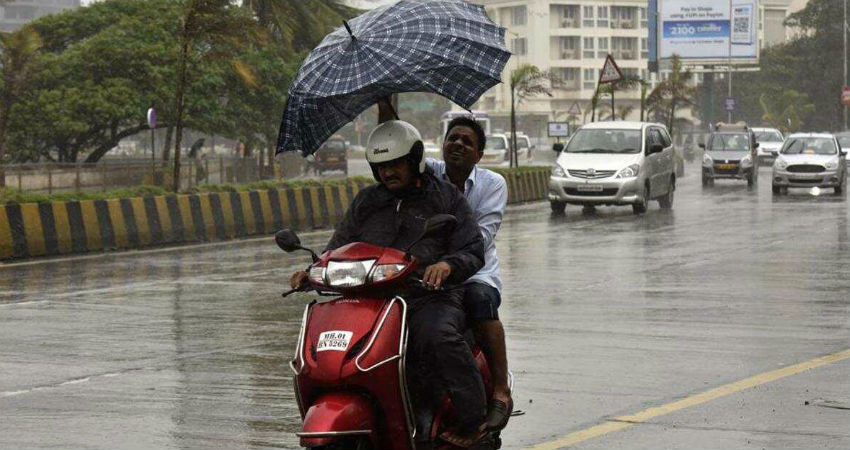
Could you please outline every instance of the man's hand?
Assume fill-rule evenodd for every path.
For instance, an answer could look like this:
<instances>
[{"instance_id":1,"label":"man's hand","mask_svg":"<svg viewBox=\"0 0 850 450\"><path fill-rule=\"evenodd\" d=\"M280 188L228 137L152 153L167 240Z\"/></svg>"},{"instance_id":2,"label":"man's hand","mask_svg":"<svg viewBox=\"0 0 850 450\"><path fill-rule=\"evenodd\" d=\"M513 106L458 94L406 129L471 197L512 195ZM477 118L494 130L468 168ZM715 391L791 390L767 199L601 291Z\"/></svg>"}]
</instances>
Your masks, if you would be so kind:
<instances>
[{"instance_id":1,"label":"man's hand","mask_svg":"<svg viewBox=\"0 0 850 450\"><path fill-rule=\"evenodd\" d=\"M439 289L446 280L447 280L451 273L451 266L445 262L439 262L427 267L422 280L428 285L429 289Z\"/></svg>"},{"instance_id":2,"label":"man's hand","mask_svg":"<svg viewBox=\"0 0 850 450\"><path fill-rule=\"evenodd\" d=\"M291 278L290 283L292 289L299 289L303 287L307 282L308 274L306 271L298 271L293 274Z\"/></svg>"},{"instance_id":3,"label":"man's hand","mask_svg":"<svg viewBox=\"0 0 850 450\"><path fill-rule=\"evenodd\" d=\"M378 123L380 124L391 120L398 119L397 115L392 105L392 99L390 95L379 100L377 104L379 113L378 119Z\"/></svg>"}]
</instances>

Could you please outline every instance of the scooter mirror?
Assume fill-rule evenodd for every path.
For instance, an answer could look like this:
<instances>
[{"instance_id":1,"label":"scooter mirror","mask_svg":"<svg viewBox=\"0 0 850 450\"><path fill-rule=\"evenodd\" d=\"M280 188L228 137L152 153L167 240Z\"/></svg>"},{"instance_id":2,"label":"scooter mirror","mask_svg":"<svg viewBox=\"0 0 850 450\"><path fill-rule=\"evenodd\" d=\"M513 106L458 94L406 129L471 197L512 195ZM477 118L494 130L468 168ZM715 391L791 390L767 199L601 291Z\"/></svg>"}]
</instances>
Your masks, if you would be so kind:
<instances>
[{"instance_id":1,"label":"scooter mirror","mask_svg":"<svg viewBox=\"0 0 850 450\"><path fill-rule=\"evenodd\" d=\"M278 246L283 250L287 252L292 252L297 250L302 249L299 237L295 233L295 232L287 228L278 231L275 235L275 241Z\"/></svg>"}]
</instances>

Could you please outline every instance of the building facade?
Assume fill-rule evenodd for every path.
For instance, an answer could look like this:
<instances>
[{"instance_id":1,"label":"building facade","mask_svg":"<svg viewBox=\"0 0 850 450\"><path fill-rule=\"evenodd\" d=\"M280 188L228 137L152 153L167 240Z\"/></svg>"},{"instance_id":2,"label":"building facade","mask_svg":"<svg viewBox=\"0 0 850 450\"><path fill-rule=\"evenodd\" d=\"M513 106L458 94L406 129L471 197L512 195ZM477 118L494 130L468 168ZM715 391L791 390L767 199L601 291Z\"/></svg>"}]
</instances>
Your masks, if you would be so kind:
<instances>
[{"instance_id":1,"label":"building facade","mask_svg":"<svg viewBox=\"0 0 850 450\"><path fill-rule=\"evenodd\" d=\"M475 3L482 4L495 22L507 28L506 44L513 54L501 78L507 81L511 71L523 64L532 64L551 73L553 97L542 96L526 99L519 108L522 124L519 128L533 136L546 137L546 122L553 120L583 122L589 119L590 101L595 92L598 76L607 55L611 54L625 74L637 75L654 87L666 74L656 74L648 71L649 43L648 0L475 0ZM760 4L759 41L762 46L785 42L784 20L791 0L762 0ZM493 124L503 124L510 111L510 92L507 82L494 87L485 94L476 107L489 112L495 119ZM639 119L640 94L639 87L631 91L616 93L616 104L632 109L626 118ZM596 112L603 117L610 115L610 106L603 108L604 99ZM575 103L581 110L581 115L567 114Z\"/></svg>"},{"instance_id":2,"label":"building facade","mask_svg":"<svg viewBox=\"0 0 850 450\"><path fill-rule=\"evenodd\" d=\"M0 7L0 31L8 32L13 31L30 21L46 15L60 12L67 9L76 8L80 6L80 0L20 0L13 1Z\"/></svg>"}]
</instances>

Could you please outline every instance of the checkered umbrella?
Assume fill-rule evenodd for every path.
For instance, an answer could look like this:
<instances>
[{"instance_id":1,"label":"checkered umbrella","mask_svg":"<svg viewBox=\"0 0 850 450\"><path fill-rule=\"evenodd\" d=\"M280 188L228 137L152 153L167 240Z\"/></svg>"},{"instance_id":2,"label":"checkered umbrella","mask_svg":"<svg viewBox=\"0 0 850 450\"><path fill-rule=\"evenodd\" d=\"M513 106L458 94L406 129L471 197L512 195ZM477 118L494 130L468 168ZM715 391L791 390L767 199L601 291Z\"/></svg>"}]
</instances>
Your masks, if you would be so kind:
<instances>
[{"instance_id":1,"label":"checkered umbrella","mask_svg":"<svg viewBox=\"0 0 850 450\"><path fill-rule=\"evenodd\" d=\"M277 152L300 150L304 156L314 153L327 138L380 99L394 93L411 92L429 92L439 94L468 109L487 90L500 82L500 75L510 55L504 44L505 29L491 22L482 6L468 3L462 0L402 0L397 3L372 10L351 20L327 36L308 56L291 84L279 134Z\"/></svg>"}]
</instances>

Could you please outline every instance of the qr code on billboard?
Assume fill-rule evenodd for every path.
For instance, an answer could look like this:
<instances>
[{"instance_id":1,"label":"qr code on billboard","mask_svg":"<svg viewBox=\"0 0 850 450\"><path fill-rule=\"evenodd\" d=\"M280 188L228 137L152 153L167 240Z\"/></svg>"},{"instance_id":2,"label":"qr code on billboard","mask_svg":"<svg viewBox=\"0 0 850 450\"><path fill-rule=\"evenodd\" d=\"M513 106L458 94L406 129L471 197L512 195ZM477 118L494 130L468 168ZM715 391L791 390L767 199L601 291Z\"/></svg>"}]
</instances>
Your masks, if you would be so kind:
<instances>
[{"instance_id":1,"label":"qr code on billboard","mask_svg":"<svg viewBox=\"0 0 850 450\"><path fill-rule=\"evenodd\" d=\"M749 33L749 21L747 17L737 17L734 19L733 30L734 33Z\"/></svg>"}]
</instances>

